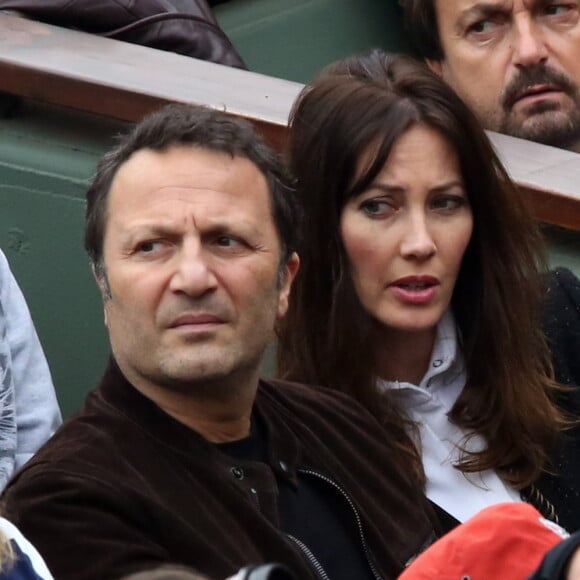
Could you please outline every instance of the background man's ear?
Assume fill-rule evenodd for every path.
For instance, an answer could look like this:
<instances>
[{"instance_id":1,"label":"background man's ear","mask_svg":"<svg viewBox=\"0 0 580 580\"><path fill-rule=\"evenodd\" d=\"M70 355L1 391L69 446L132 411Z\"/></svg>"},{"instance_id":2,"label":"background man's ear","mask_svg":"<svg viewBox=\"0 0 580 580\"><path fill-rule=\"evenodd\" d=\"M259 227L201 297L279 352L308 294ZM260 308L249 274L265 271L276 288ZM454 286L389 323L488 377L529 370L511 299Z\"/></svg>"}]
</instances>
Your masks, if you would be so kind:
<instances>
[{"instance_id":1,"label":"background man's ear","mask_svg":"<svg viewBox=\"0 0 580 580\"><path fill-rule=\"evenodd\" d=\"M431 59L426 59L425 61L428 67L434 72L441 77L442 73L442 61Z\"/></svg>"}]
</instances>

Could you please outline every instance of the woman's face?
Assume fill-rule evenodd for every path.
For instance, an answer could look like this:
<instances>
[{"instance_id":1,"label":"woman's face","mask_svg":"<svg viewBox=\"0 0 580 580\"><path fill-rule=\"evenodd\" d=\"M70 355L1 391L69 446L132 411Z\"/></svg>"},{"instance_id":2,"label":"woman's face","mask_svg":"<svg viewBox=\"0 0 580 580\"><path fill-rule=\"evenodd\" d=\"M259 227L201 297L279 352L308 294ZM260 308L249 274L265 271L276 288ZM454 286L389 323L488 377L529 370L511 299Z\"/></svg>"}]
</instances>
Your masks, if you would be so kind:
<instances>
[{"instance_id":1,"label":"woman's face","mask_svg":"<svg viewBox=\"0 0 580 580\"><path fill-rule=\"evenodd\" d=\"M355 288L363 307L374 319L391 330L410 332L433 331L450 303L463 256L470 239L473 227L472 213L465 190L457 154L452 145L442 134L426 125L418 124L406 131L396 142L385 165L367 190L347 202L341 214L341 236L346 251ZM369 149L359 160L358 171L362 172L372 163L374 151Z\"/></svg>"}]
</instances>

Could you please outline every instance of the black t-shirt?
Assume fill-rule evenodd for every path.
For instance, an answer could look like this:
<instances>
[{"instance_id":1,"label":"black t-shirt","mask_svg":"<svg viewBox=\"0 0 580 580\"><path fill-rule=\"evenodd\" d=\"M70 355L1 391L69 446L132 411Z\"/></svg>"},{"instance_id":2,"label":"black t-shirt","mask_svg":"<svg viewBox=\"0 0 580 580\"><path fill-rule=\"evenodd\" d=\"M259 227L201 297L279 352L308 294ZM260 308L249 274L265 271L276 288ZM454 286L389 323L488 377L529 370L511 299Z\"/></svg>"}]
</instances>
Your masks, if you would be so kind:
<instances>
[{"instance_id":1,"label":"black t-shirt","mask_svg":"<svg viewBox=\"0 0 580 580\"><path fill-rule=\"evenodd\" d=\"M374 578L363 550L362 544L354 514L347 501L333 486L315 477L299 473L297 488L284 478L278 478L278 506L281 530L288 535L300 541L315 557L331 580L370 580ZM267 434L259 419L253 416L251 433L248 437L237 441L215 445L219 450L236 459L266 462L267 454Z\"/></svg>"}]
</instances>

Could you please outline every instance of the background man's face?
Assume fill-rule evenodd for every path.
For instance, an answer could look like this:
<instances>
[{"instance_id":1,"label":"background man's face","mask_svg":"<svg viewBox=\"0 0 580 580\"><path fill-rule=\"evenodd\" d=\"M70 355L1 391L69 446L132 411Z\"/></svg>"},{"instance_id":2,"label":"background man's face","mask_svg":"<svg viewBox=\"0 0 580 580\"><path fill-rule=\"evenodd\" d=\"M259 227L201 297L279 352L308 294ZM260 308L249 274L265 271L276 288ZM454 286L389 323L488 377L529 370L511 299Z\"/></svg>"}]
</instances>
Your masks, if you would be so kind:
<instances>
[{"instance_id":1,"label":"background man's face","mask_svg":"<svg viewBox=\"0 0 580 580\"><path fill-rule=\"evenodd\" d=\"M142 150L133 155L118 171L110 190L104 242L104 263L111 296L105 303L105 315L113 352L122 371L137 388L142 384L186 390L195 382L217 381L236 372L256 373L264 350L272 338L275 320L285 313L292 274L280 286L277 276L280 258L280 243L271 212L268 186L264 176L250 160L199 148L180 146L161 152Z\"/></svg>"},{"instance_id":2,"label":"background man's face","mask_svg":"<svg viewBox=\"0 0 580 580\"><path fill-rule=\"evenodd\" d=\"M444 57L442 61L429 61L430 67L439 72L477 114L485 128L568 149L580 149L580 0L559 1L549 0L435 0L439 31Z\"/></svg>"}]
</instances>

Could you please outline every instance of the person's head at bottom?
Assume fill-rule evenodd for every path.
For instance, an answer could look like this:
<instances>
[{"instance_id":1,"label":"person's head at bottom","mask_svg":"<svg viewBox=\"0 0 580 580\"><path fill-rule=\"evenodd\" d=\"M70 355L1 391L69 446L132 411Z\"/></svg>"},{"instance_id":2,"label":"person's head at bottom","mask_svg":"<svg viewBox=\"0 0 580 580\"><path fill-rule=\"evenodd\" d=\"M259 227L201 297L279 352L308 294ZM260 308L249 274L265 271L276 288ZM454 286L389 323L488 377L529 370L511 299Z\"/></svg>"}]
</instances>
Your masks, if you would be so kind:
<instances>
[{"instance_id":1,"label":"person's head at bottom","mask_svg":"<svg viewBox=\"0 0 580 580\"><path fill-rule=\"evenodd\" d=\"M413 561L400 576L400 580L485 580L493 578L502 578L502 580L531 580L531 576L549 550L558 545L569 536L565 530L556 524L542 517L540 513L529 504L521 502L495 504L484 509L437 541Z\"/></svg>"}]
</instances>

